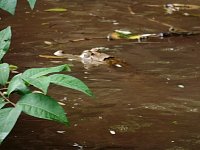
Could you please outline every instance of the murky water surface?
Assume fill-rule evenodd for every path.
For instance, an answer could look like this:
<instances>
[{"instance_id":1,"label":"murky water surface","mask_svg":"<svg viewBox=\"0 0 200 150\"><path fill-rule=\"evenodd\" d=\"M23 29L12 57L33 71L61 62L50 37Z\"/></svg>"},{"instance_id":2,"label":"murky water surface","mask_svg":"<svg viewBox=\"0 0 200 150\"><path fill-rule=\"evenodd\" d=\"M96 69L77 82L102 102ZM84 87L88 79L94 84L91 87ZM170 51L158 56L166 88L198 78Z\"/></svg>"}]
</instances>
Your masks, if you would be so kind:
<instances>
[{"instance_id":1,"label":"murky water surface","mask_svg":"<svg viewBox=\"0 0 200 150\"><path fill-rule=\"evenodd\" d=\"M142 0L138 1L124 0L95 0L91 1L75 0L39 0L35 10L31 11L24 1L19 1L16 16L10 16L1 10L1 28L11 25L13 26L13 34L12 47L10 52L6 57L7 62L18 65L21 71L31 67L45 67L68 63L74 65L70 74L83 80L92 90L96 96L95 100L79 92L55 86L51 86L49 94L63 103L69 119L71 123L71 127L66 127L57 123L41 120L23 115L18 122L14 130L3 144L0 149L9 149L32 150L47 149L51 150L82 149L90 150L95 149L118 150L142 150L146 149L155 150L196 150L200 149L200 75L200 58L199 43L200 36L180 37L173 37L161 39L147 40L142 43L127 40L109 41L105 39L98 39L75 42L66 42L69 40L84 38L105 37L111 32L117 29L127 29L137 33L150 33L167 32L170 24L178 28L193 31L200 31L199 16L184 16L180 13L176 13L171 15L165 13L162 6L168 2L163 0L151 1ZM65 59L48 59L39 57L40 54L52 55L54 51L61 49L70 54L79 54L84 50L101 46L109 48L106 53L120 58L130 65L126 68L114 68L104 65L87 69L85 69L82 63L74 61L69 61ZM46 12L43 10L56 7L62 7L67 8L67 12ZM200 2L196 0L184 1L174 1L174 2L200 5ZM200 14L200 9L187 11L187 13ZM54 45L47 45L43 41L50 41ZM147 6L147 4L154 5L162 5L158 7ZM152 18L157 21L151 21Z\"/></svg>"}]
</instances>

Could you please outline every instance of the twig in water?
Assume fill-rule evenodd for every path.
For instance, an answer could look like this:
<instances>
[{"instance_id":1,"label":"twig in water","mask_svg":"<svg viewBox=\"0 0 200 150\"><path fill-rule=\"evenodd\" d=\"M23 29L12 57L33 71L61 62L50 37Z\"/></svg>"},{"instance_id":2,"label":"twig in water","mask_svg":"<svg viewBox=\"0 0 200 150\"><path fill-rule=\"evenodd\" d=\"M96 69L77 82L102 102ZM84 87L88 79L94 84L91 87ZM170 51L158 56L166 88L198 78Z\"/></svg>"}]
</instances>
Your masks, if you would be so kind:
<instances>
[{"instance_id":1,"label":"twig in water","mask_svg":"<svg viewBox=\"0 0 200 150\"><path fill-rule=\"evenodd\" d=\"M173 27L175 26L162 22L161 22L157 20L149 18L147 18L149 21L154 22L160 24L164 26L166 26L170 28L175 28ZM186 30L179 28L175 27L177 29L182 31L186 31Z\"/></svg>"},{"instance_id":2,"label":"twig in water","mask_svg":"<svg viewBox=\"0 0 200 150\"><path fill-rule=\"evenodd\" d=\"M69 42L77 42L90 40L97 39L107 39L107 37L94 37L90 38L86 37L87 38L82 38L78 39L68 40L63 42L57 41L59 40L54 40L56 43L61 44L65 44Z\"/></svg>"},{"instance_id":3,"label":"twig in water","mask_svg":"<svg viewBox=\"0 0 200 150\"><path fill-rule=\"evenodd\" d=\"M128 7L129 12L131 15L135 15L135 11L134 13L132 9L129 5Z\"/></svg>"}]
</instances>

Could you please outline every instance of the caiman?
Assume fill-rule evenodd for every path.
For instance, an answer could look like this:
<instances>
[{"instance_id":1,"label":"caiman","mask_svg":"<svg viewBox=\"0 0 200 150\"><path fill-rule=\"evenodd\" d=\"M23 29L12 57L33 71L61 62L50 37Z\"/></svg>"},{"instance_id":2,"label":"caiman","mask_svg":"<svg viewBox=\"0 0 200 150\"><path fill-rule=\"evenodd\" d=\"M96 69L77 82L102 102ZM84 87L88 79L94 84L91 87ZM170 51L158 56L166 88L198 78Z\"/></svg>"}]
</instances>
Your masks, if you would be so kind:
<instances>
[{"instance_id":1,"label":"caiman","mask_svg":"<svg viewBox=\"0 0 200 150\"><path fill-rule=\"evenodd\" d=\"M67 58L69 60L78 61L83 63L85 68L87 68L87 69L93 66L106 65L108 65L112 67L119 67L117 68L126 67L128 64L126 62L120 59L102 52L99 51L103 49L102 47L98 48L93 48L90 50L84 50L80 55L66 54L65 54L63 50L59 50L54 53L54 56L42 55L40 55L40 57L51 58Z\"/></svg>"}]
</instances>

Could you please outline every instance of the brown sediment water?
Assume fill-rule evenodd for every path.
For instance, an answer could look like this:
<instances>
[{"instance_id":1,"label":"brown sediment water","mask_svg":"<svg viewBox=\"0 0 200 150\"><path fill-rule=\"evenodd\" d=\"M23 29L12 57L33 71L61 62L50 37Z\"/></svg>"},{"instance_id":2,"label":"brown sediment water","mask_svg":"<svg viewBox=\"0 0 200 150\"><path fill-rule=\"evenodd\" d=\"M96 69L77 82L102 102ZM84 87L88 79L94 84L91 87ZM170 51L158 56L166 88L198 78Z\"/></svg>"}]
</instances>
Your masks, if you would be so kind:
<instances>
[{"instance_id":1,"label":"brown sediment water","mask_svg":"<svg viewBox=\"0 0 200 150\"><path fill-rule=\"evenodd\" d=\"M114 30L119 29L127 29L133 32L141 34L146 33L156 33L168 31L169 25L182 29L192 31L200 31L199 16L184 16L180 13L166 14L162 7L146 6L149 5L164 5L169 1L152 1L142 0L138 1L124 0L100 0L88 1L78 0L55 0L39 0L34 10L32 12L25 1L19 1L15 17L11 16L0 10L1 18L0 24L1 28L11 25L13 32L13 38L10 52L5 56L5 61L18 66L20 71L34 67L48 67L67 63L73 65L72 72L68 73L80 79L86 83L96 96L95 100L79 92L56 86L51 86L48 93L53 97L64 104L64 108L70 121L70 127L59 124L22 115L11 133L1 146L0 149L5 150L11 149L28 150L37 150L41 149L56 150L77 149L94 150L188 150L200 150L200 66L199 35L186 37L184 36L159 39L147 39L144 43L135 43L138 41L124 40L110 40L102 39L82 40L75 42L68 42L72 40L88 38L105 37ZM84 50L102 46L109 48L105 53L124 60L130 66L127 68L114 68L104 65L99 66L86 69L81 62L74 61L70 61L66 59L52 59L40 58L39 55L51 55L58 50L64 50L64 53L78 55ZM43 10L51 8L61 8L67 8L67 12L47 12ZM200 1L192 0L183 3L190 4L200 5ZM185 10L186 13L199 14L200 10ZM45 44L44 40L53 43L51 44ZM181 3L183 1L172 1L170 2Z\"/></svg>"}]
</instances>

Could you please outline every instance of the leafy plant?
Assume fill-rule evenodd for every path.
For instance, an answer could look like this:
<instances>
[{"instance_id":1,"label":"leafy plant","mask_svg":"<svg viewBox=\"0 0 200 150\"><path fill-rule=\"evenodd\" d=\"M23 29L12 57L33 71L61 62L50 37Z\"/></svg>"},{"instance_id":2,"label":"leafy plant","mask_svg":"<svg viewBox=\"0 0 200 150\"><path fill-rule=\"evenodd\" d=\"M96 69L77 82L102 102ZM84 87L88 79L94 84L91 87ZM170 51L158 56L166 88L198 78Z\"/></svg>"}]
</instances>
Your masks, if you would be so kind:
<instances>
[{"instance_id":1,"label":"leafy plant","mask_svg":"<svg viewBox=\"0 0 200 150\"><path fill-rule=\"evenodd\" d=\"M1 0L0 3L0 8L12 14L13 16L15 13L15 9L17 4L17 0ZM34 8L36 1L37 0L27 0L32 10Z\"/></svg>"},{"instance_id":2,"label":"leafy plant","mask_svg":"<svg viewBox=\"0 0 200 150\"><path fill-rule=\"evenodd\" d=\"M11 131L20 115L23 112L31 116L44 119L56 121L65 125L68 125L69 123L64 110L58 103L55 99L47 95L50 84L54 84L73 89L80 91L90 96L93 95L89 88L80 80L74 77L64 74L59 74L59 72L70 71L70 67L66 64L54 67L42 68L33 68L26 70L22 73L17 74L10 79L11 65L4 63L0 63L0 145L3 141ZM0 61L2 62L2 59L8 51L11 41L11 27L9 26L0 32ZM0 0L0 8L5 10L14 15L17 0ZM12 102L10 98L13 93L17 93L19 96L18 102L14 103ZM28 0L28 1L32 9L34 7L36 0ZM41 91L41 93L37 93L31 90L30 86L37 88Z\"/></svg>"}]
</instances>

